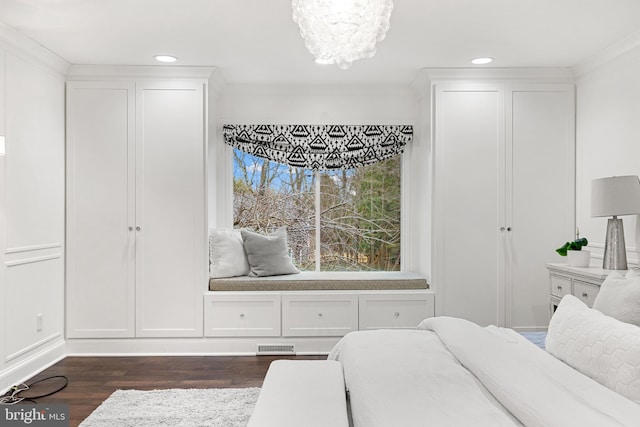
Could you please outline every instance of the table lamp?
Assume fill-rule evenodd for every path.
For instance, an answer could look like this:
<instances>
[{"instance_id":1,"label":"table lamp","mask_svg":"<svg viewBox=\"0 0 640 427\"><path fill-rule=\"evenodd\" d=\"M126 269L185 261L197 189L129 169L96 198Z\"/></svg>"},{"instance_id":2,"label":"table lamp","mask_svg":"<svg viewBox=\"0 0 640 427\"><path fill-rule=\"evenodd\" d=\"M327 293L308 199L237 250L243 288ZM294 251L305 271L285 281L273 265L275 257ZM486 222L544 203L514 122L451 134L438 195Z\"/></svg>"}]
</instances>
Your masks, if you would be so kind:
<instances>
[{"instance_id":1,"label":"table lamp","mask_svg":"<svg viewBox=\"0 0 640 427\"><path fill-rule=\"evenodd\" d=\"M640 214L640 179L635 176L618 176L596 179L592 180L591 195L591 217L613 217L608 220L603 261L603 268L611 270L627 270L627 264L623 225L623 221L617 216Z\"/></svg>"}]
</instances>

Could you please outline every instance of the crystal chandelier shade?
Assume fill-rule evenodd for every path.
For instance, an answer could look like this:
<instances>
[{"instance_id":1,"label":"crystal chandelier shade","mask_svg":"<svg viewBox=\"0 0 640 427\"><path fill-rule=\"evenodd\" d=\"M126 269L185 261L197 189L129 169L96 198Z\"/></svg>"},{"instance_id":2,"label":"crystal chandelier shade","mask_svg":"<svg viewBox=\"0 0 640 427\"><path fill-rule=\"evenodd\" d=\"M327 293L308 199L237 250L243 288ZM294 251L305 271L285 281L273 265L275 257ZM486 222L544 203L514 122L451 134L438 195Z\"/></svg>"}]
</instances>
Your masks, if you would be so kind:
<instances>
[{"instance_id":1,"label":"crystal chandelier shade","mask_svg":"<svg viewBox=\"0 0 640 427\"><path fill-rule=\"evenodd\" d=\"M293 14L293 20L298 24L307 49L314 55L316 62L326 64L335 64L341 69L348 69L355 60L374 57L376 50L376 43L384 39L390 25L390 18L393 7L393 0L292 0Z\"/></svg>"}]
</instances>

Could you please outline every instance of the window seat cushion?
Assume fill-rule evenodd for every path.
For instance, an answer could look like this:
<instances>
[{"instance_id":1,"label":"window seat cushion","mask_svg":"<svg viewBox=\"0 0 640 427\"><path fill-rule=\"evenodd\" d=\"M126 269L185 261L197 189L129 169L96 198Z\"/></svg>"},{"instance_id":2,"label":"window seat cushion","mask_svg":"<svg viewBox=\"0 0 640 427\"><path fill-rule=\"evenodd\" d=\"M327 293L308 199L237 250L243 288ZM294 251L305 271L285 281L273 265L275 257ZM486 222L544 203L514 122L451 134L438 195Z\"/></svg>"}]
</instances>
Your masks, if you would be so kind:
<instances>
[{"instance_id":1,"label":"window seat cushion","mask_svg":"<svg viewBox=\"0 0 640 427\"><path fill-rule=\"evenodd\" d=\"M296 274L262 277L255 277L245 276L228 278L210 279L209 286L209 291L288 291L311 290L391 290L430 289L426 279L418 274L407 272L320 272L304 271Z\"/></svg>"}]
</instances>

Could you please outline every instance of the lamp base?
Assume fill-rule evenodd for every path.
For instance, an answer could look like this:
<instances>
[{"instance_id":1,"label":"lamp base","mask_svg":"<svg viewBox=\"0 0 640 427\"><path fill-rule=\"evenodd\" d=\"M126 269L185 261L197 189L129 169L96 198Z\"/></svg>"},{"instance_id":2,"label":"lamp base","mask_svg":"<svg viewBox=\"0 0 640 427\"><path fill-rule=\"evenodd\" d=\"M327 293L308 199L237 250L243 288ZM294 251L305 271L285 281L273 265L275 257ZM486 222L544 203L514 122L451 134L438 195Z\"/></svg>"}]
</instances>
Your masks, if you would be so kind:
<instances>
[{"instance_id":1,"label":"lamp base","mask_svg":"<svg viewBox=\"0 0 640 427\"><path fill-rule=\"evenodd\" d=\"M615 217L608 219L603 262L603 268L609 270L627 270L627 264L623 224L622 219Z\"/></svg>"}]
</instances>

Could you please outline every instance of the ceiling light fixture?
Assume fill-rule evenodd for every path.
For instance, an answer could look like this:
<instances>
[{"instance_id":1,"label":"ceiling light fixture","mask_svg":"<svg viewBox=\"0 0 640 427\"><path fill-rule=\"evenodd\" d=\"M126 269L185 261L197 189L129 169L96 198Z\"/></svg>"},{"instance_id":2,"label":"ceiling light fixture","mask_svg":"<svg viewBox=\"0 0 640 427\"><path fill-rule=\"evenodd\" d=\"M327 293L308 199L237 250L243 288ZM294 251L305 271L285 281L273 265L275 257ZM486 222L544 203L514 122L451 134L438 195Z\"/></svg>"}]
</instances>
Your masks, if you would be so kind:
<instances>
[{"instance_id":1,"label":"ceiling light fixture","mask_svg":"<svg viewBox=\"0 0 640 427\"><path fill-rule=\"evenodd\" d=\"M393 0L292 0L293 20L298 24L307 49L313 54L317 63L326 64L335 64L341 69L348 69L355 60L374 57L376 50L376 43L384 39L390 25L390 18L393 7Z\"/></svg>"},{"instance_id":2,"label":"ceiling light fixture","mask_svg":"<svg viewBox=\"0 0 640 427\"><path fill-rule=\"evenodd\" d=\"M177 61L178 59L177 57L170 55L155 55L154 57L157 61L167 63L172 63Z\"/></svg>"},{"instance_id":3,"label":"ceiling light fixture","mask_svg":"<svg viewBox=\"0 0 640 427\"><path fill-rule=\"evenodd\" d=\"M471 62L476 65L483 65L491 63L494 59L490 57L480 57L473 59Z\"/></svg>"}]
</instances>

